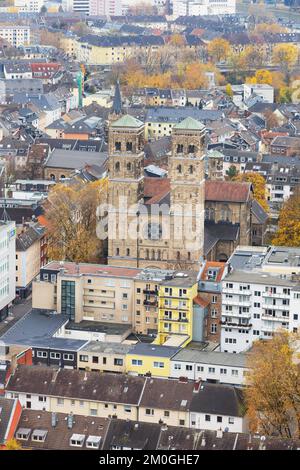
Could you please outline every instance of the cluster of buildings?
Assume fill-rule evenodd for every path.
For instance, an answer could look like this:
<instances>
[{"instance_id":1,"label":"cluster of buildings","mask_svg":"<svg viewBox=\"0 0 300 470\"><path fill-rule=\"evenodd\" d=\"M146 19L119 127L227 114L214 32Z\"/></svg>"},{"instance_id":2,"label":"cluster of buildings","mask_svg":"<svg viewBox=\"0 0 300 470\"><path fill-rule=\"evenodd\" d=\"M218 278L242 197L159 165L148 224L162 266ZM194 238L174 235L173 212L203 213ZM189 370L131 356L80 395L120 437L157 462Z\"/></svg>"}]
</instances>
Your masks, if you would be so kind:
<instances>
[{"instance_id":1,"label":"cluster of buildings","mask_svg":"<svg viewBox=\"0 0 300 470\"><path fill-rule=\"evenodd\" d=\"M140 88L123 100L119 83L112 89L106 83L107 65L121 61L138 50L156 50L167 43L166 35L150 33L144 17L119 22L119 35L102 34L112 23L89 17L93 34L79 37L65 34L65 53L55 47L36 47L21 39L6 40L14 47L15 60L2 53L0 61L0 447L14 437L26 449L233 449L296 449L299 442L250 434L244 392L251 369L251 355L254 341L269 341L279 328L292 332L299 332L300 270L300 248L270 245L282 205L299 186L300 105L274 103L274 89L269 84L232 86L232 96L209 75L207 89L195 90L182 89ZM107 178L107 207L97 220L105 235L102 265L48 259L49 238L44 204L56 183L71 184L77 181L85 184ZM184 31L187 48L207 47L207 30L194 34L206 20L212 37L246 28L238 19L198 19L196 14L234 8L234 2L184 2L187 13L169 24L174 31ZM252 182L236 182L230 173L249 173L263 175L268 212L255 198ZM31 297L32 306L16 321L12 314L13 303ZM82 63L97 65L87 80L103 89L90 92L83 86L86 73ZM166 20L158 15L149 25L164 28ZM104 2L93 2L99 8L111 8ZM84 2L77 2L76 8L84 8Z\"/></svg>"}]
</instances>

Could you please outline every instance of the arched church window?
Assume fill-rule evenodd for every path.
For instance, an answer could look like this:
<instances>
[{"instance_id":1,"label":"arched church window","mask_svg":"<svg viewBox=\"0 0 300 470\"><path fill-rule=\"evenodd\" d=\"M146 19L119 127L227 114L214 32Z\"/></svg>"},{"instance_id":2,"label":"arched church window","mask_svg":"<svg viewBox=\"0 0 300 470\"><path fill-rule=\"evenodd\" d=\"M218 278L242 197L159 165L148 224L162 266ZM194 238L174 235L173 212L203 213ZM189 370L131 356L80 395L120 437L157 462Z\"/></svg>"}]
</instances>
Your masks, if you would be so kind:
<instances>
[{"instance_id":1,"label":"arched church window","mask_svg":"<svg viewBox=\"0 0 300 470\"><path fill-rule=\"evenodd\" d=\"M189 173L192 174L194 173L194 169L193 165L190 165L189 168Z\"/></svg>"},{"instance_id":2,"label":"arched church window","mask_svg":"<svg viewBox=\"0 0 300 470\"><path fill-rule=\"evenodd\" d=\"M120 252L119 248L116 248L116 256L119 256Z\"/></svg>"},{"instance_id":3,"label":"arched church window","mask_svg":"<svg viewBox=\"0 0 300 470\"><path fill-rule=\"evenodd\" d=\"M50 179L53 181L55 181L56 178L54 174L50 174Z\"/></svg>"},{"instance_id":4,"label":"arched church window","mask_svg":"<svg viewBox=\"0 0 300 470\"><path fill-rule=\"evenodd\" d=\"M120 171L120 162L116 162L115 166L115 170L116 172Z\"/></svg>"},{"instance_id":5,"label":"arched church window","mask_svg":"<svg viewBox=\"0 0 300 470\"><path fill-rule=\"evenodd\" d=\"M161 260L161 250L158 250L157 259L160 260Z\"/></svg>"},{"instance_id":6,"label":"arched church window","mask_svg":"<svg viewBox=\"0 0 300 470\"><path fill-rule=\"evenodd\" d=\"M182 173L182 165L178 165L177 168L178 173Z\"/></svg>"},{"instance_id":7,"label":"arched church window","mask_svg":"<svg viewBox=\"0 0 300 470\"><path fill-rule=\"evenodd\" d=\"M184 149L184 148L183 144L178 144L177 147L177 154L183 153Z\"/></svg>"},{"instance_id":8,"label":"arched church window","mask_svg":"<svg viewBox=\"0 0 300 470\"><path fill-rule=\"evenodd\" d=\"M152 250L152 260L155 260L155 250Z\"/></svg>"},{"instance_id":9,"label":"arched church window","mask_svg":"<svg viewBox=\"0 0 300 470\"><path fill-rule=\"evenodd\" d=\"M146 259L149 259L149 249L146 249Z\"/></svg>"},{"instance_id":10,"label":"arched church window","mask_svg":"<svg viewBox=\"0 0 300 470\"><path fill-rule=\"evenodd\" d=\"M215 210L212 206L210 209L209 207L209 220L214 221L215 219Z\"/></svg>"},{"instance_id":11,"label":"arched church window","mask_svg":"<svg viewBox=\"0 0 300 470\"><path fill-rule=\"evenodd\" d=\"M191 259L191 253L189 252L187 254L189 262Z\"/></svg>"},{"instance_id":12,"label":"arched church window","mask_svg":"<svg viewBox=\"0 0 300 470\"><path fill-rule=\"evenodd\" d=\"M221 210L221 220L223 221L230 222L231 220L231 211L228 206L223 206Z\"/></svg>"},{"instance_id":13,"label":"arched church window","mask_svg":"<svg viewBox=\"0 0 300 470\"><path fill-rule=\"evenodd\" d=\"M194 154L196 150L196 149L195 145L189 145L188 148L188 153L190 154Z\"/></svg>"},{"instance_id":14,"label":"arched church window","mask_svg":"<svg viewBox=\"0 0 300 470\"><path fill-rule=\"evenodd\" d=\"M132 166L131 163L127 163L127 170L130 171L131 171Z\"/></svg>"},{"instance_id":15,"label":"arched church window","mask_svg":"<svg viewBox=\"0 0 300 470\"><path fill-rule=\"evenodd\" d=\"M130 250L128 247L126 250L126 256L130 256Z\"/></svg>"},{"instance_id":16,"label":"arched church window","mask_svg":"<svg viewBox=\"0 0 300 470\"><path fill-rule=\"evenodd\" d=\"M180 253L181 252L177 251L177 260L180 260Z\"/></svg>"},{"instance_id":17,"label":"arched church window","mask_svg":"<svg viewBox=\"0 0 300 470\"><path fill-rule=\"evenodd\" d=\"M117 141L116 143L115 141L115 150L117 151L121 151L121 142Z\"/></svg>"},{"instance_id":18,"label":"arched church window","mask_svg":"<svg viewBox=\"0 0 300 470\"><path fill-rule=\"evenodd\" d=\"M126 142L126 151L132 151L133 147L133 146L132 142Z\"/></svg>"}]
</instances>

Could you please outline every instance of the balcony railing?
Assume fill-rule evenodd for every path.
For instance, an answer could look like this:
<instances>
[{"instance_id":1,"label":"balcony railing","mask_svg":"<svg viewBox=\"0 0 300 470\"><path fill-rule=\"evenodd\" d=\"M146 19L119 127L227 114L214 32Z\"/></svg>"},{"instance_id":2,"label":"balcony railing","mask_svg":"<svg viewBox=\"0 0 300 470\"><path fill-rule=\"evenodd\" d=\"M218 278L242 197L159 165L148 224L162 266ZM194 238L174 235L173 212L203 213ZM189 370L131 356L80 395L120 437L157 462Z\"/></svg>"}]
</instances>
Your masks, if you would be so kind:
<instances>
[{"instance_id":1,"label":"balcony railing","mask_svg":"<svg viewBox=\"0 0 300 470\"><path fill-rule=\"evenodd\" d=\"M249 323L250 324L235 323L224 321L220 321L221 326L222 325L225 325L229 327L238 328L251 328L253 324Z\"/></svg>"},{"instance_id":2,"label":"balcony railing","mask_svg":"<svg viewBox=\"0 0 300 470\"><path fill-rule=\"evenodd\" d=\"M143 304L147 306L157 307L158 306L158 302L157 300L155 301L145 300L144 299Z\"/></svg>"},{"instance_id":3,"label":"balcony railing","mask_svg":"<svg viewBox=\"0 0 300 470\"><path fill-rule=\"evenodd\" d=\"M153 295L158 295L158 290L144 289L143 292L144 294Z\"/></svg>"}]
</instances>

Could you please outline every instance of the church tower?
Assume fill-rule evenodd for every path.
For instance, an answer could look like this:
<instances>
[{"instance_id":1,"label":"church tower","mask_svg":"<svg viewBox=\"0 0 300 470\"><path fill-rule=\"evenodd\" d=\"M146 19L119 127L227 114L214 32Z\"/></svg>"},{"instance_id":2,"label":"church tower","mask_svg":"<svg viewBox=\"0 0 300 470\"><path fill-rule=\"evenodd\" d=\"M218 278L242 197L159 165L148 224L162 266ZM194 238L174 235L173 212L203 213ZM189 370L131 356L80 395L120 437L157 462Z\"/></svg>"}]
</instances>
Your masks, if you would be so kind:
<instances>
[{"instance_id":1,"label":"church tower","mask_svg":"<svg viewBox=\"0 0 300 470\"><path fill-rule=\"evenodd\" d=\"M170 200L171 234L169 260L173 262L175 267L190 268L197 269L203 254L204 234L205 186L204 165L204 149L205 127L202 123L190 117L189 117L173 127L172 136L172 151L169 160L169 175L171 186Z\"/></svg>"},{"instance_id":2,"label":"church tower","mask_svg":"<svg viewBox=\"0 0 300 470\"><path fill-rule=\"evenodd\" d=\"M132 206L143 202L144 188L143 162L144 156L144 123L129 115L124 115L111 123L109 127L109 162L108 166L109 174L109 195L108 202L113 210L109 211L108 234L108 264L118 265L137 266L138 250L137 241L135 238L128 235L128 228L133 220L137 220L136 212ZM115 217L115 223L116 233L112 232L111 216Z\"/></svg>"}]
</instances>

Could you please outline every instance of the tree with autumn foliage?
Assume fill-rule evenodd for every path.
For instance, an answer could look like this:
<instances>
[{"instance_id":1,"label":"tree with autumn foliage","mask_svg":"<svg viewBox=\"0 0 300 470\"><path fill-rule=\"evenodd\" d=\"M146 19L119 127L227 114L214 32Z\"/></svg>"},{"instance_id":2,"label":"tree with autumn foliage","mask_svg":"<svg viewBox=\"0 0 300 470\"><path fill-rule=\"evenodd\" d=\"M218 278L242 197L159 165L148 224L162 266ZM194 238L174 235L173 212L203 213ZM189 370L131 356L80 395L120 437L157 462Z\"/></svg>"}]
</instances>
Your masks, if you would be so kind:
<instances>
[{"instance_id":1,"label":"tree with autumn foliage","mask_svg":"<svg viewBox=\"0 0 300 470\"><path fill-rule=\"evenodd\" d=\"M243 53L244 60L247 68L250 69L261 67L264 62L265 57L264 57L263 53L253 46L249 44L245 49Z\"/></svg>"},{"instance_id":2,"label":"tree with autumn foliage","mask_svg":"<svg viewBox=\"0 0 300 470\"><path fill-rule=\"evenodd\" d=\"M12 438L7 441L3 449L4 450L12 450L14 451L18 450L22 450L22 448L18 441L14 438Z\"/></svg>"},{"instance_id":3,"label":"tree with autumn foliage","mask_svg":"<svg viewBox=\"0 0 300 470\"><path fill-rule=\"evenodd\" d=\"M232 87L230 83L228 83L225 88L225 92L231 99L233 96L233 92Z\"/></svg>"},{"instance_id":4,"label":"tree with autumn foliage","mask_svg":"<svg viewBox=\"0 0 300 470\"><path fill-rule=\"evenodd\" d=\"M102 203L106 203L108 185L107 178L86 184L78 181L68 185L63 183L55 185L51 190L45 204L45 215L48 240L48 254L49 259L64 260L75 262L97 262L102 255L103 244L97 237L96 233L97 223L97 207Z\"/></svg>"},{"instance_id":5,"label":"tree with autumn foliage","mask_svg":"<svg viewBox=\"0 0 300 470\"><path fill-rule=\"evenodd\" d=\"M248 355L247 365L249 370L246 380L245 397L250 431L262 433L268 435L278 435L284 438L300 438L300 399L299 338L299 333L290 333L284 330L280 330L274 334L272 339L264 341L260 340L254 343L252 350Z\"/></svg>"},{"instance_id":6,"label":"tree with autumn foliage","mask_svg":"<svg viewBox=\"0 0 300 470\"><path fill-rule=\"evenodd\" d=\"M278 228L275 236L271 243L282 246L293 246L300 247L300 188L295 189L294 193L288 200L284 202L279 215Z\"/></svg>"},{"instance_id":7,"label":"tree with autumn foliage","mask_svg":"<svg viewBox=\"0 0 300 470\"><path fill-rule=\"evenodd\" d=\"M266 200L266 189L265 180L263 176L258 173L254 172L248 172L246 173L240 173L235 179L235 181L244 182L248 182L252 183L253 187L253 195L255 200L261 205L264 210L268 212L269 208L268 204Z\"/></svg>"},{"instance_id":8,"label":"tree with autumn foliage","mask_svg":"<svg viewBox=\"0 0 300 470\"><path fill-rule=\"evenodd\" d=\"M215 62L219 62L222 60L226 60L228 57L230 53L230 43L226 40L222 38L214 38L208 45L207 50L209 55L213 60Z\"/></svg>"},{"instance_id":9,"label":"tree with autumn foliage","mask_svg":"<svg viewBox=\"0 0 300 470\"><path fill-rule=\"evenodd\" d=\"M287 83L289 82L289 75L293 67L296 63L298 59L298 50L297 46L290 44L279 44L274 47L273 52L272 59L274 64L279 64L280 68L285 75Z\"/></svg>"},{"instance_id":10,"label":"tree with autumn foliage","mask_svg":"<svg viewBox=\"0 0 300 470\"><path fill-rule=\"evenodd\" d=\"M255 84L267 84L272 85L273 77L272 79L272 74L270 71L262 69L260 69L256 71L255 75L251 77L247 77L246 82L246 83Z\"/></svg>"}]
</instances>

